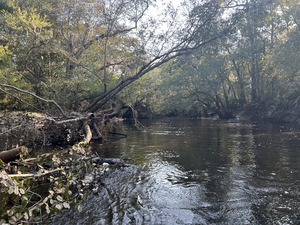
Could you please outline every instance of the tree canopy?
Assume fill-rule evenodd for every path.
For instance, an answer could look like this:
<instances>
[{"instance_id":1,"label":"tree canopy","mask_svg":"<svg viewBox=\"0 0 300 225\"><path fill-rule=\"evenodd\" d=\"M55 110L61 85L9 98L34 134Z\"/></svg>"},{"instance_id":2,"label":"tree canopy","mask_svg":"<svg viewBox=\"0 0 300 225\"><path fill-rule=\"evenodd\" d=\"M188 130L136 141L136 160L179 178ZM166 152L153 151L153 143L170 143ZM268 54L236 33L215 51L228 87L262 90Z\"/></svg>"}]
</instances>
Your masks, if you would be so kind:
<instances>
[{"instance_id":1,"label":"tree canopy","mask_svg":"<svg viewBox=\"0 0 300 225\"><path fill-rule=\"evenodd\" d=\"M1 1L0 74L0 100L2 109L37 110L58 113L59 108L49 104L50 99L66 111L80 111L93 112L105 108L108 102L122 95L133 105L143 105L155 114L187 113L189 110L193 114L216 114L223 118L230 118L234 109L250 103L271 102L279 105L287 99L293 99L293 104L298 104L299 87L299 3L294 0L249 0L233 1L229 0L185 1L177 9L170 5L163 10L160 15L151 15L149 9L155 9L155 1L145 0L89 0L29 1L8 0ZM42 101L33 95L49 101ZM32 95L25 95L26 91Z\"/></svg>"}]
</instances>

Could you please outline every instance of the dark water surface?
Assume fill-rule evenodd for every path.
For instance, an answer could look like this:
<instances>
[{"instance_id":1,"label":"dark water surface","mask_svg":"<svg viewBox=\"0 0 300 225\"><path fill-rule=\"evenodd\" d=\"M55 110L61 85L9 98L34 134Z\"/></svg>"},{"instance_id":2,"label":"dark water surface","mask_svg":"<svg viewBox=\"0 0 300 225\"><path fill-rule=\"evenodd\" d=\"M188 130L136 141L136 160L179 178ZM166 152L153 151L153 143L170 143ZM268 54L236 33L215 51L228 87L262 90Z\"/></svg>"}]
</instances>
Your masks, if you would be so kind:
<instances>
[{"instance_id":1,"label":"dark water surface","mask_svg":"<svg viewBox=\"0 0 300 225\"><path fill-rule=\"evenodd\" d=\"M59 219L55 219L54 224L206 224L300 224L300 131L288 129L280 125L232 123L222 121L172 118L160 120L142 121L149 128L142 132L125 126L119 131L129 134L128 138L115 138L106 145L99 146L99 152L105 152L105 157L118 158L123 158L125 162L133 165L120 170L110 172L104 180L105 186L97 194L88 196L84 199L82 212L68 211Z\"/></svg>"}]
</instances>

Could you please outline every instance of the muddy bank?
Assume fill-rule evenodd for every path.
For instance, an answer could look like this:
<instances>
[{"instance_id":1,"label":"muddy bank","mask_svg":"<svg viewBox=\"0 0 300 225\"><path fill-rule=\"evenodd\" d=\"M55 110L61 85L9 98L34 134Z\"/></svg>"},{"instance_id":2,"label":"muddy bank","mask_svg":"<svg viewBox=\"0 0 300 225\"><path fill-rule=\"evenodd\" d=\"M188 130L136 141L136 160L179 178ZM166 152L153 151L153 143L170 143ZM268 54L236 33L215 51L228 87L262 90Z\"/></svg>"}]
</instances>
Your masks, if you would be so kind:
<instances>
[{"instance_id":1,"label":"muddy bank","mask_svg":"<svg viewBox=\"0 0 300 225\"><path fill-rule=\"evenodd\" d=\"M53 118L46 115L45 114L25 112L12 112L0 111L0 151L7 150L13 148L17 145L21 146L24 145L31 148L40 148L44 146L58 146L71 145L77 141L84 139L84 132L82 128L82 121L72 121L60 124L55 123L57 118ZM268 102L263 102L259 104L250 104L241 109L237 110L234 114L236 119L240 121L267 121L285 123L293 125L300 126L300 102L291 102L288 104L275 104Z\"/></svg>"},{"instance_id":2,"label":"muddy bank","mask_svg":"<svg viewBox=\"0 0 300 225\"><path fill-rule=\"evenodd\" d=\"M54 124L55 118L50 117L46 115L38 113L22 112L8 112L2 111L0 114L0 150L7 150L12 148L17 145L21 146L24 145L28 147L35 148L39 148L43 146L58 145L67 145L75 142L82 138L82 134L80 129L74 129L74 127L78 128L80 125L80 121L73 121L69 123L60 124Z\"/></svg>"}]
</instances>

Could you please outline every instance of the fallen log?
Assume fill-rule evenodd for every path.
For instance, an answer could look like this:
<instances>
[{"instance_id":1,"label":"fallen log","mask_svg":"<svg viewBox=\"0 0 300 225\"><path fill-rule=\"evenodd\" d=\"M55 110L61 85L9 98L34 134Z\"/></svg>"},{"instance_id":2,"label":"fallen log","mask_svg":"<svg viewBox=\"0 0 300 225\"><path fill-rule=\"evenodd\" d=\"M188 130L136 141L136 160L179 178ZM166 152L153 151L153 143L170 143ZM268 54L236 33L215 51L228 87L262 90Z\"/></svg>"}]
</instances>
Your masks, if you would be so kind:
<instances>
[{"instance_id":1,"label":"fallen log","mask_svg":"<svg viewBox=\"0 0 300 225\"><path fill-rule=\"evenodd\" d=\"M76 116L78 116L74 118L70 118L63 120L55 121L54 124L62 124L71 122L75 122L80 121L87 120L94 117L94 114L92 113L88 113L90 114L83 115L79 113L78 112Z\"/></svg>"},{"instance_id":2,"label":"fallen log","mask_svg":"<svg viewBox=\"0 0 300 225\"><path fill-rule=\"evenodd\" d=\"M26 151L26 147L24 146L20 146L22 147L19 147L9 150L1 152L0 153L0 159L5 163L7 163L15 160L19 158L21 153Z\"/></svg>"}]
</instances>

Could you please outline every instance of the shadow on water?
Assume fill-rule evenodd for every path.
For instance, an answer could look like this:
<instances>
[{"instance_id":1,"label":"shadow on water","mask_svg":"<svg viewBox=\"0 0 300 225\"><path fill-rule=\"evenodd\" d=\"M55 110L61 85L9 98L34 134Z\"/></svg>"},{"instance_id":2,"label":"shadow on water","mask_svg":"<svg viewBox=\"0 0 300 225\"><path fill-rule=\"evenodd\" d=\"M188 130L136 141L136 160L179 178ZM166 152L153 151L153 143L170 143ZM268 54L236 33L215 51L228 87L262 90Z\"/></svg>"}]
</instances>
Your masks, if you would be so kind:
<instances>
[{"instance_id":1,"label":"shadow on water","mask_svg":"<svg viewBox=\"0 0 300 225\"><path fill-rule=\"evenodd\" d=\"M53 219L53 224L220 224L297 224L300 220L300 201L299 197L300 177L300 132L269 124L259 124L255 125L239 123L229 123L222 121L172 118L163 120L143 121L148 129L142 132L123 126L124 132L128 134L128 138L117 139L113 140L106 146L96 146L99 152L105 152L105 157L122 158L132 165L123 169L110 172L104 179L105 186L95 195L87 196L83 203L83 212L73 211L68 211L60 218Z\"/></svg>"}]
</instances>

